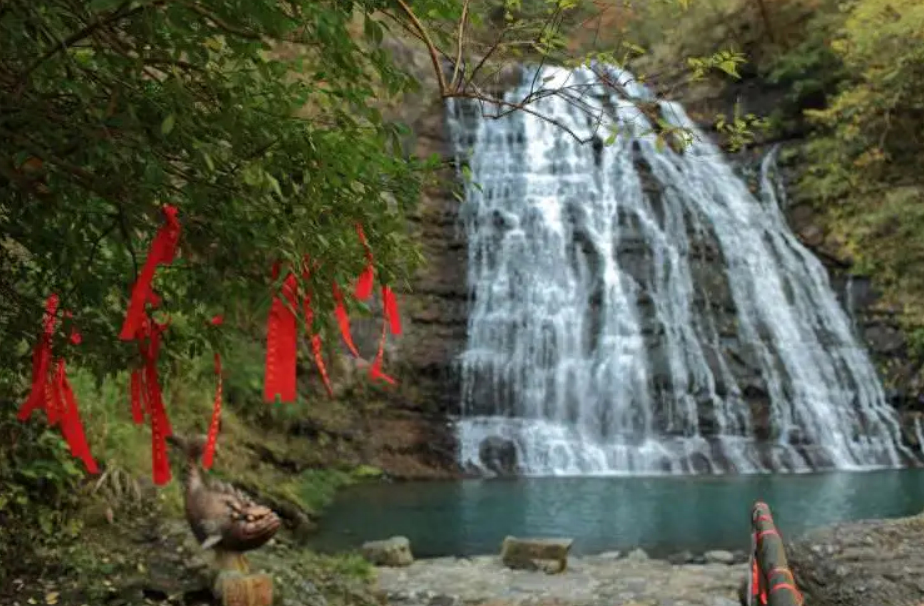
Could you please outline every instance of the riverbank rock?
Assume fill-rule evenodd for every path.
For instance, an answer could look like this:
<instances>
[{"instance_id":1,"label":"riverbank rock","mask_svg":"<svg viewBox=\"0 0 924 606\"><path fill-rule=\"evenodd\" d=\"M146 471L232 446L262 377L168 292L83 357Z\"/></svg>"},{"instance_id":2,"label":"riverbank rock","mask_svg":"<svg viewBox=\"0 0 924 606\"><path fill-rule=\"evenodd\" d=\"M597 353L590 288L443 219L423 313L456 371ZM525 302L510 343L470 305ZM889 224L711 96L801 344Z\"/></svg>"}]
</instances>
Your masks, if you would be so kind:
<instances>
[{"instance_id":1,"label":"riverbank rock","mask_svg":"<svg viewBox=\"0 0 924 606\"><path fill-rule=\"evenodd\" d=\"M924 599L924 514L913 517L889 520L870 520L839 524L811 531L786 545L786 554L798 586L813 606L865 606L872 603L899 606L919 606Z\"/></svg>"},{"instance_id":2,"label":"riverbank rock","mask_svg":"<svg viewBox=\"0 0 924 606\"><path fill-rule=\"evenodd\" d=\"M705 562L729 565L736 563L736 556L732 552L724 550L711 550L704 553Z\"/></svg>"},{"instance_id":3,"label":"riverbank rock","mask_svg":"<svg viewBox=\"0 0 924 606\"><path fill-rule=\"evenodd\" d=\"M365 559L375 565L379 566L402 567L411 565L414 560L411 550L409 538L396 536L388 539L367 542L362 545L361 552Z\"/></svg>"},{"instance_id":4,"label":"riverbank rock","mask_svg":"<svg viewBox=\"0 0 924 606\"><path fill-rule=\"evenodd\" d=\"M378 594L391 606L465 606L490 604L497 606L735 606L737 602L737 584L747 573L747 565L710 564L674 566L663 560L640 560L595 556L578 557L571 555L567 570L560 574L550 575L542 572L507 568L497 556L481 556L469 558L445 558L417 560L408 568L379 568L377 572Z\"/></svg>"},{"instance_id":5,"label":"riverbank rock","mask_svg":"<svg viewBox=\"0 0 924 606\"><path fill-rule=\"evenodd\" d=\"M501 550L501 559L504 565L511 569L530 570L540 570L552 574L561 573L567 569L568 554L573 543L573 539L533 538L517 538L509 536L504 539Z\"/></svg>"}]
</instances>

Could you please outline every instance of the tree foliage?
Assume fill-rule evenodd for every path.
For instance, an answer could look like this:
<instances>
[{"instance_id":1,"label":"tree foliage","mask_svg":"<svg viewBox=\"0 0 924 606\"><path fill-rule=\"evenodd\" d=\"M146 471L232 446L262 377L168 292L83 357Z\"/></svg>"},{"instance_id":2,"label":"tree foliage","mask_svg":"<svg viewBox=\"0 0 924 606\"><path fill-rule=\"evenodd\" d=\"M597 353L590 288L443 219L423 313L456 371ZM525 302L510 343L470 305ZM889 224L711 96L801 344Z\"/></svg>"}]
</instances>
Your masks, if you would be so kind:
<instances>
[{"instance_id":1,"label":"tree foliage","mask_svg":"<svg viewBox=\"0 0 924 606\"><path fill-rule=\"evenodd\" d=\"M306 255L323 262L311 277L320 308L325 309L331 280L349 283L365 263L354 225L363 224L383 279L394 283L405 277L414 256L401 219L415 202L426 166L402 153L396 143L401 128L384 120L374 103L376 96L403 93L414 85L383 50L350 35L354 11L367 14L365 39L382 38L382 25L367 17L381 2L271 2L56 1L38 3L13 0L0 7L0 263L0 359L22 361L36 333L45 296L56 291L85 337L78 350L82 365L104 371L119 370L134 351L115 342L128 294L167 203L178 207L183 231L178 262L158 272L157 288L173 321L167 351L201 349L207 319L215 313L249 312L269 297L269 269L274 260L299 261Z\"/></svg>"},{"instance_id":2,"label":"tree foliage","mask_svg":"<svg viewBox=\"0 0 924 606\"><path fill-rule=\"evenodd\" d=\"M826 201L826 210L839 239L866 270L873 270L891 292L893 301L904 303L917 321L924 319L924 279L918 269L924 261L924 97L924 5L914 0L857 0L850 4L845 22L830 46L842 63L848 78L826 108L806 112L820 132L809 149L812 166L802 185Z\"/></svg>"},{"instance_id":3,"label":"tree foliage","mask_svg":"<svg viewBox=\"0 0 924 606\"><path fill-rule=\"evenodd\" d=\"M18 361L7 368L7 381L21 377L38 328L45 296L56 291L85 338L76 349L60 335L55 348L101 375L125 368L138 352L114 339L130 292L166 203L178 207L182 233L178 261L159 271L155 287L172 322L164 349L168 355L184 356L207 352L219 331L207 330L207 320L217 312L235 319L229 329L261 316L271 295L269 268L277 260L299 263L306 255L320 263L307 284L322 323L331 307L330 282L348 283L362 270L364 259L354 226L362 224L374 254L380 280L394 284L406 279L420 258L406 235L404 218L434 162L422 162L399 148L402 127L382 117L383 100L413 93L417 84L382 45L384 37L408 33L430 57L439 97L478 100L490 116L529 110L531 103L547 93L582 95L576 90L534 91L521 100L509 101L498 92L506 76L523 61L590 65L591 61L622 64L645 51L625 36L629 6L578 0L312 0L236 2L232 0L114 0L30 2L11 0L0 6L0 296L0 358ZM695 62L694 69L733 72L736 59L720 55ZM618 36L600 29L623 20Z\"/></svg>"}]
</instances>

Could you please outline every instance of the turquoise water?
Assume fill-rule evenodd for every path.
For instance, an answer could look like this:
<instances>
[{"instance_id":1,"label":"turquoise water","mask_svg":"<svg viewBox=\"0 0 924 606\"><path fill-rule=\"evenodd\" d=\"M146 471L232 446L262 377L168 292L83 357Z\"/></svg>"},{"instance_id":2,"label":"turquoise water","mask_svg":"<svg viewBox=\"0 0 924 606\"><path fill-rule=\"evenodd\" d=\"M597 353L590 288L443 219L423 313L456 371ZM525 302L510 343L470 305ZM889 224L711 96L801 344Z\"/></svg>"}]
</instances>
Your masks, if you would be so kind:
<instances>
[{"instance_id":1,"label":"turquoise water","mask_svg":"<svg viewBox=\"0 0 924 606\"><path fill-rule=\"evenodd\" d=\"M505 535L573 537L575 553L586 554L642 547L655 557L686 550L697 552L715 548L746 549L749 545L749 508L756 499L768 502L784 538L834 521L910 515L924 510L924 469L874 472L710 477L533 478L416 483L380 483L357 486L344 491L322 519L319 532L311 544L324 552L354 549L365 541L401 534L410 538L415 557L457 556L496 553Z\"/></svg>"}]
</instances>

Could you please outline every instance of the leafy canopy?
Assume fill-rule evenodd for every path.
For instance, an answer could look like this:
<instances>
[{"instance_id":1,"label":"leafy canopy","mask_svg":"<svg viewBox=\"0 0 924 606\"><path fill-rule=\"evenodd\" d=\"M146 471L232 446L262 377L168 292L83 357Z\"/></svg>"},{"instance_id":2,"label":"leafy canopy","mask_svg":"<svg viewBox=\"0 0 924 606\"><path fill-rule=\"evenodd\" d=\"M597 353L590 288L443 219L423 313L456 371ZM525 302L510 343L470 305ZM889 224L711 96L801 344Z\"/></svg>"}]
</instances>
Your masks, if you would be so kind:
<instances>
[{"instance_id":1,"label":"leafy canopy","mask_svg":"<svg viewBox=\"0 0 924 606\"><path fill-rule=\"evenodd\" d=\"M329 316L331 282L349 283L365 263L354 225L362 223L373 251L380 280L397 285L420 260L403 222L434 162L421 162L401 150L402 127L384 119L379 108L416 90L416 83L385 48L384 38L406 35L428 53L439 96L480 100L492 115L524 110L537 96L509 103L498 96L504 73L524 60L576 64L594 60L622 64L645 52L630 38L631 4L568 0L179 0L51 0L44 2L10 0L0 5L0 297L0 359L17 361L6 369L8 382L23 375L47 294L57 292L85 338L75 352L60 334L56 349L99 375L125 368L137 351L115 341L128 296L166 203L178 207L183 230L177 262L159 270L155 286L172 321L163 351L168 355L193 357L208 350L219 331L207 330L207 319L219 312L233 319L229 327L245 326L261 319L270 295L268 271L275 260L298 262L305 254L321 263L308 284L321 322ZM714 69L734 74L741 56L725 53L689 62L697 74ZM665 129L664 121L651 114L652 124ZM687 3L667 2L681 10Z\"/></svg>"},{"instance_id":2,"label":"leafy canopy","mask_svg":"<svg viewBox=\"0 0 924 606\"><path fill-rule=\"evenodd\" d=\"M904 304L914 322L924 322L924 279L917 269L924 261L924 126L924 4L914 0L857 0L848 5L849 12L830 47L843 64L846 78L839 92L824 109L805 112L820 132L810 148L811 169L801 183L807 190L821 196L836 236L866 270L874 271L890 292L893 302Z\"/></svg>"},{"instance_id":3,"label":"leafy canopy","mask_svg":"<svg viewBox=\"0 0 924 606\"><path fill-rule=\"evenodd\" d=\"M374 98L408 92L415 84L374 41L382 38L382 25L368 17L381 3L373 0L213 1L113 0L35 2L12 0L0 6L0 294L0 360L19 360L12 370L22 370L39 325L44 297L57 291L83 334L80 363L101 373L123 368L134 350L115 341L128 294L167 204L178 206L183 230L179 257L172 267L159 269L155 285L173 322L165 350L184 353L204 349L207 319L216 313L248 313L269 298L268 274L274 260L299 261L306 254L322 263L311 279L319 309L329 308L330 281L351 282L365 263L354 225L362 223L377 260L379 277L394 284L406 276L416 257L404 233L403 214L416 200L427 165L404 156L397 144L401 128L382 119ZM363 36L353 36L354 15L367 15ZM56 351L67 351L63 339Z\"/></svg>"}]
</instances>

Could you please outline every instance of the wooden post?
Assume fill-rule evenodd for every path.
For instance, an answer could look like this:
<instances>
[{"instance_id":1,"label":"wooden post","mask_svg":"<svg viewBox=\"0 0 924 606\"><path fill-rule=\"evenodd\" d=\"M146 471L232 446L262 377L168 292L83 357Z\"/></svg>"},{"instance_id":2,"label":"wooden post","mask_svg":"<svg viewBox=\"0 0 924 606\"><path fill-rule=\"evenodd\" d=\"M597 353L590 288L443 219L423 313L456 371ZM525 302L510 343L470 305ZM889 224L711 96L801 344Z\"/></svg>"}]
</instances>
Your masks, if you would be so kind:
<instances>
[{"instance_id":1,"label":"wooden post","mask_svg":"<svg viewBox=\"0 0 924 606\"><path fill-rule=\"evenodd\" d=\"M748 598L750 606L765 604L769 606L802 606L803 598L796 586L786 558L782 540L776 528L768 505L762 502L755 502L751 512L751 519L753 542L751 589Z\"/></svg>"}]
</instances>

